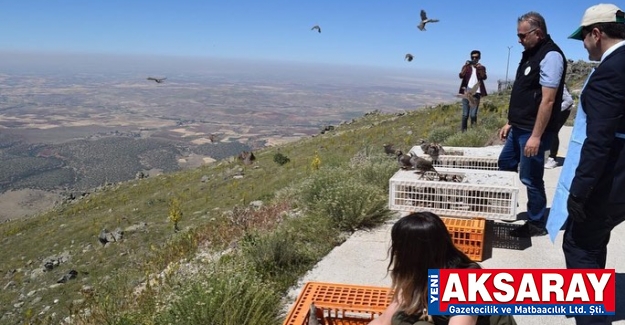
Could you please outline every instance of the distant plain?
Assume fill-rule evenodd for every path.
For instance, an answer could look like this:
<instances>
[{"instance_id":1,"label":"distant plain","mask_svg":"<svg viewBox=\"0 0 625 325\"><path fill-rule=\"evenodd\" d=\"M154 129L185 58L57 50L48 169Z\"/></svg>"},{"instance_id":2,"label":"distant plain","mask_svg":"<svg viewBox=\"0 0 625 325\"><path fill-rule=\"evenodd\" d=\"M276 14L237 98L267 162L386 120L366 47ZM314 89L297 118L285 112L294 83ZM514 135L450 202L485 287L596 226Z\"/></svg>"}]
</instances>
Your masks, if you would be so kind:
<instances>
[{"instance_id":1,"label":"distant plain","mask_svg":"<svg viewBox=\"0 0 625 325\"><path fill-rule=\"evenodd\" d=\"M28 54L0 53L0 221L34 214L50 207L72 192L87 191L101 185L133 179L138 172L153 174L193 167L234 156L242 151L277 145L319 133L323 127L345 123L370 111L401 112L439 103L453 101L457 85L455 74L437 75L432 72L424 73L413 65L405 70L390 70L353 66L309 66L302 63L213 59L116 57L103 55L60 55L37 56ZM145 79L150 77L168 77L162 84Z\"/></svg>"}]
</instances>

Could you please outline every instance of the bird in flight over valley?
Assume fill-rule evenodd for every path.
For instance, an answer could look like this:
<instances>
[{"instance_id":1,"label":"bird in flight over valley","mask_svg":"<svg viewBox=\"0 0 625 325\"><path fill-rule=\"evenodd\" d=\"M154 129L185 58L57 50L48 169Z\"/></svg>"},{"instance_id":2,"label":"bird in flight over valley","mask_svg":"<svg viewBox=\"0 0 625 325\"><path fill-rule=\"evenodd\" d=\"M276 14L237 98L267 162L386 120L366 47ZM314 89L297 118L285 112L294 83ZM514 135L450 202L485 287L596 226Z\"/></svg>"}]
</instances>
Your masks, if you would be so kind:
<instances>
[{"instance_id":1,"label":"bird in flight over valley","mask_svg":"<svg viewBox=\"0 0 625 325\"><path fill-rule=\"evenodd\" d=\"M321 34L321 29L319 25L316 25L312 27L311 30L317 30L319 34L320 32Z\"/></svg>"},{"instance_id":2,"label":"bird in flight over valley","mask_svg":"<svg viewBox=\"0 0 625 325\"><path fill-rule=\"evenodd\" d=\"M427 30L425 28L425 24L428 23L439 22L439 20L437 19L428 19L425 11L423 10L421 10L420 14L421 20L420 24L418 26L419 30L423 31Z\"/></svg>"},{"instance_id":3,"label":"bird in flight over valley","mask_svg":"<svg viewBox=\"0 0 625 325\"><path fill-rule=\"evenodd\" d=\"M409 61L410 62L412 61L414 57L413 56L412 54L408 53L405 56L405 60Z\"/></svg>"},{"instance_id":4,"label":"bird in flight over valley","mask_svg":"<svg viewBox=\"0 0 625 325\"><path fill-rule=\"evenodd\" d=\"M156 82L157 83L161 83L168 78L164 77L166 78L160 78L148 77L147 80L151 80Z\"/></svg>"}]
</instances>

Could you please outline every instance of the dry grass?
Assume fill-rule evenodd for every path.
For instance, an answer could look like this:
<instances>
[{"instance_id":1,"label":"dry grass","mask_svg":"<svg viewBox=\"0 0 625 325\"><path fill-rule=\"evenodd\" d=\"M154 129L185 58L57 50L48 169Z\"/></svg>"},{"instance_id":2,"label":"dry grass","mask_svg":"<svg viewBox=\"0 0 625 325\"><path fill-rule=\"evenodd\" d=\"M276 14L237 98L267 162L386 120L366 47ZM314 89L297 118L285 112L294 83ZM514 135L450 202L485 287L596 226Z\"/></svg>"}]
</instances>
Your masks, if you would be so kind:
<instances>
[{"instance_id":1,"label":"dry grass","mask_svg":"<svg viewBox=\"0 0 625 325\"><path fill-rule=\"evenodd\" d=\"M71 314L79 315L89 308L91 317L83 316L84 324L157 324L170 296L182 295L195 280L180 281L181 267L173 268L195 260L199 253L217 256L230 247L232 253L221 256L235 263L233 269L254 272L261 286L268 285L279 295L345 237L344 231L350 232L360 227L374 226L386 217L383 206L375 204L368 207L347 194L356 186L368 183L369 202L385 202L389 178L395 167L393 158L381 156L383 143L392 143L406 152L422 138L427 138L435 129L460 124L460 103L453 103L408 112L403 116L373 113L318 136L259 151L253 166L242 165L234 161L223 161L191 170L115 185L81 200L41 215L0 225L0 258L4 275L0 295L1 323L55 323ZM344 185L332 187L320 196L320 200L333 200L337 209L306 208L323 206L324 201L312 202L301 198L296 188L306 180L320 176L333 168L344 171ZM145 229L125 232L123 241L102 246L96 238L102 229L125 228L146 223ZM492 109L480 112L480 119L502 116L505 100L483 99ZM71 257L49 272L40 272L46 259L58 256L67 251ZM178 199L181 218L177 221L180 231L176 232L169 218L170 201L174 198ZM79 271L78 278L58 286L55 281L70 269ZM277 153L289 158L289 163L279 165L273 160ZM257 210L247 208L250 202L261 199L265 205ZM92 295L85 297L84 286L93 287ZM139 296L135 294L137 287L146 287ZM367 162L353 169L355 160ZM448 135L442 142L456 134L450 130ZM191 306L177 306L179 311ZM459 139L457 145L467 145ZM484 145L473 141L471 145Z\"/></svg>"}]
</instances>

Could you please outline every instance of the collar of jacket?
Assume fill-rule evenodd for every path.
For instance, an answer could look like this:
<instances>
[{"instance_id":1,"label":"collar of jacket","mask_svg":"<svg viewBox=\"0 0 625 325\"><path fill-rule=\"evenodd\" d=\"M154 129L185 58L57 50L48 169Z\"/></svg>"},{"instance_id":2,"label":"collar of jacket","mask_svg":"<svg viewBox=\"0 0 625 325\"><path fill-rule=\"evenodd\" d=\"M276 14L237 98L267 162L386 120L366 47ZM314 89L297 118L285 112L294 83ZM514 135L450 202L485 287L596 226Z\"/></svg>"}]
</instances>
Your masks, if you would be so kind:
<instances>
[{"instance_id":1,"label":"collar of jacket","mask_svg":"<svg viewBox=\"0 0 625 325\"><path fill-rule=\"evenodd\" d=\"M526 58L531 56L534 54L541 48L546 44L552 42L552 40L549 34L546 37L540 41L532 48L524 51L523 54L523 58L522 62L524 62Z\"/></svg>"}]
</instances>

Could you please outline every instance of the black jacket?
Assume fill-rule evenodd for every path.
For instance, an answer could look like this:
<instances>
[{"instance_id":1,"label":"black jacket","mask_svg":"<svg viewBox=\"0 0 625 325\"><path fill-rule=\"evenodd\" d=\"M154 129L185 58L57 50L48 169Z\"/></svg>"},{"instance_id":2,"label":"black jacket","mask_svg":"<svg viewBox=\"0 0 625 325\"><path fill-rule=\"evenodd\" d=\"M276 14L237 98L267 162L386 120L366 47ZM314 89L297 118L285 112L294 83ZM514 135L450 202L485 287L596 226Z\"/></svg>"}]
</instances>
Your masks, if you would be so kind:
<instances>
[{"instance_id":1,"label":"black jacket","mask_svg":"<svg viewBox=\"0 0 625 325\"><path fill-rule=\"evenodd\" d=\"M586 139L581 149L580 160L570 187L570 193L581 198L589 198L594 202L623 205L625 201L625 139L618 137L617 134L625 134L625 47L622 46L606 57L593 72L580 96L580 101L583 109L587 116Z\"/></svg>"},{"instance_id":2,"label":"black jacket","mask_svg":"<svg viewBox=\"0 0 625 325\"><path fill-rule=\"evenodd\" d=\"M563 87L566 74L566 59L563 53L548 35L544 40L531 49L524 51L516 73L516 77L514 82L510 99L510 103L508 115L508 121L510 125L529 131L533 130L542 98L542 87L540 84L540 63L545 57L548 52L555 51L561 54L563 59L564 68L549 121L545 131L557 131L558 127L556 118L560 111L562 99Z\"/></svg>"}]
</instances>

